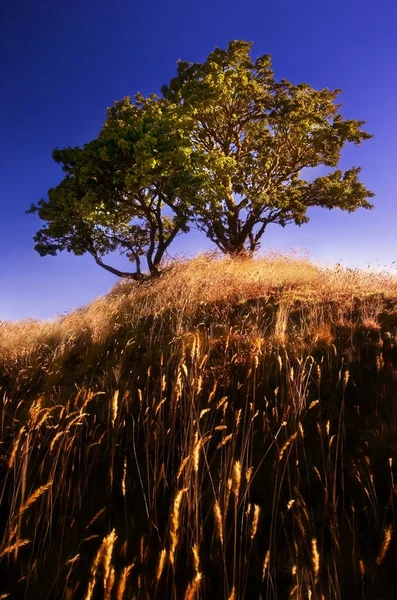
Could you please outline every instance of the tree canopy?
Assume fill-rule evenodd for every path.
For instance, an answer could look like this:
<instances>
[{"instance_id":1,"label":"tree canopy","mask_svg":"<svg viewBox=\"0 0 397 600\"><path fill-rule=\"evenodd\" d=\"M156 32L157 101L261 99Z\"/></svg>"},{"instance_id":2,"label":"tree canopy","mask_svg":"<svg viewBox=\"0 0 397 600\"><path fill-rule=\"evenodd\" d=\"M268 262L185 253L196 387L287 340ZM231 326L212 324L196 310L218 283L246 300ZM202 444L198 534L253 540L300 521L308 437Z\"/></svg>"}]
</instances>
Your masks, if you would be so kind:
<instances>
[{"instance_id":1,"label":"tree canopy","mask_svg":"<svg viewBox=\"0 0 397 600\"><path fill-rule=\"evenodd\" d=\"M129 97L115 103L108 111L108 116L98 138L82 147L54 150L53 157L62 167L66 175L62 182L48 192L48 200L42 200L27 211L37 213L47 224L39 230L35 237L35 249L42 255L54 255L59 251L66 250L77 255L88 253L93 256L97 264L118 276L139 278L142 274L140 258L145 257L150 274L155 274L167 249L178 234L189 231L190 205L199 177L193 164L191 144L186 132L186 119L181 115L178 107L154 96L147 99L137 95L133 104ZM132 271L123 272L104 262L104 257L116 251L125 255L135 265Z\"/></svg>"},{"instance_id":2,"label":"tree canopy","mask_svg":"<svg viewBox=\"0 0 397 600\"><path fill-rule=\"evenodd\" d=\"M359 169L354 167L344 173L338 170L310 182L300 176L302 170L322 165L333 168L338 164L343 146L348 142L358 144L372 136L362 131L363 121L344 120L340 112L341 105L334 103L341 90L315 89L305 83L294 85L284 79L279 82L275 81L269 54L252 61L250 54L252 44L242 41L231 41L226 50L215 49L204 63L179 62L177 75L168 86L163 86L163 94L171 102L181 105L192 118L191 138L200 157L203 171L208 174L201 204L196 207L195 219L199 226L223 252L234 254L256 251L268 223L277 223L283 226L292 222L298 225L308 221L307 209L313 205L352 211L360 207L371 208L367 199L373 195L358 179Z\"/></svg>"},{"instance_id":3,"label":"tree canopy","mask_svg":"<svg viewBox=\"0 0 397 600\"><path fill-rule=\"evenodd\" d=\"M337 99L341 90L315 89L305 83L294 85L286 80L276 81L271 66L270 55L264 55L253 61L250 56L252 44L242 41L232 41L225 50L215 49L202 64L179 61L176 78L162 88L162 96L124 98L108 110L107 118L98 138L82 147L54 151L53 158L61 164L66 175L60 185L48 191L48 198L31 207L46 224L35 236L36 250L43 255L65 250L79 254L90 253L99 265L119 276L141 276L141 257L145 258L150 273L155 274L167 249L178 234L187 232L193 222L225 253L232 255L250 254L258 249L268 223L300 225L308 221L307 210L311 207L338 208L351 212L361 207L372 208L369 200L373 195L359 179L360 168L353 167L344 172L337 168L343 148L348 141L358 145L371 136L361 129L365 122L343 118ZM124 254L136 265L131 272L122 272L104 262L105 257L115 251ZM327 175L308 180L302 177L302 170L321 166L331 169Z\"/></svg>"}]
</instances>

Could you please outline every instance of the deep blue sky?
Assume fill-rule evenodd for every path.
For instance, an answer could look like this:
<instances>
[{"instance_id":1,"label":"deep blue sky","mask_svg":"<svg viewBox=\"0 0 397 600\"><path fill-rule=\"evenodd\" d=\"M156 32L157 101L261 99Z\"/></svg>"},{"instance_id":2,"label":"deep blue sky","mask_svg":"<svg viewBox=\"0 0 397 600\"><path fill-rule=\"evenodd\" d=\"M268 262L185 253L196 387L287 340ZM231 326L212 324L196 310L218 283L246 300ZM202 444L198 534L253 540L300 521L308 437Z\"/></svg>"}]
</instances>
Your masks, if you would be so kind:
<instances>
[{"instance_id":1,"label":"deep blue sky","mask_svg":"<svg viewBox=\"0 0 397 600\"><path fill-rule=\"evenodd\" d=\"M155 93L175 74L177 58L201 62L216 46L225 47L232 38L255 42L253 56L270 52L277 78L286 78L296 83L304 81L315 87L343 88L344 116L368 121L366 129L376 136L358 148L351 146L344 153L341 166L362 165L362 180L376 193L374 210L348 214L315 209L310 213L311 223L300 228L271 226L262 244L284 251L294 248L307 248L316 260L331 263L340 261L347 266L390 265L397 257L397 120L396 115L397 79L397 5L395 1L339 0L332 2L277 0L197 0L193 2L178 0L105 0L2 0L0 10L0 64L1 68L0 121L0 194L1 212L0 249L0 320L28 317L47 318L84 304L109 290L117 279L95 265L90 257L76 257L66 254L42 258L33 251L32 237L41 223L36 217L25 215L25 210L61 180L63 174L50 158L53 147L81 145L96 136L106 116L106 107L126 95ZM174 252L192 253L211 246L205 238L192 235L175 245Z\"/></svg>"}]
</instances>

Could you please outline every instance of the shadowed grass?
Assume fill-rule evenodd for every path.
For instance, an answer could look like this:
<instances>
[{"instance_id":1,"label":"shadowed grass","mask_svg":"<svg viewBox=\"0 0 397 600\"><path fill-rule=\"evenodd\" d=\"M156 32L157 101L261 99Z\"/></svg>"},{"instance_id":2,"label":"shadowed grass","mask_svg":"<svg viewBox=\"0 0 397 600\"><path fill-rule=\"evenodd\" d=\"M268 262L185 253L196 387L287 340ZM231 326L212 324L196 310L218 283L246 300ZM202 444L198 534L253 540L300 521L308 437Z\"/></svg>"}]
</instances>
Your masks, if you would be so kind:
<instances>
[{"instance_id":1,"label":"shadowed grass","mask_svg":"<svg viewBox=\"0 0 397 600\"><path fill-rule=\"evenodd\" d=\"M232 261L209 255L171 265L159 279L141 284L122 282L107 296L55 322L3 324L0 330L1 439L0 520L0 595L9 593L11 598L140 598L354 599L395 598L396 541L397 381L397 282L391 276L317 267L304 258L273 255L252 261Z\"/></svg>"}]
</instances>

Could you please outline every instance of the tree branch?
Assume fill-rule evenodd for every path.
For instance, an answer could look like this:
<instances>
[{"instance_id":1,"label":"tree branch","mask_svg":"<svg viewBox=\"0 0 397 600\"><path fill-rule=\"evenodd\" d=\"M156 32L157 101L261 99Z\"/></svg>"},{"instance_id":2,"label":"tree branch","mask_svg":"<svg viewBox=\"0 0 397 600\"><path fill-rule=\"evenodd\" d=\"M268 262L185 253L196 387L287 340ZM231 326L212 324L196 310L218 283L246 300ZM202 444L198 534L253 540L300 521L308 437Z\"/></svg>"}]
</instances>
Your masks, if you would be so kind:
<instances>
[{"instance_id":1,"label":"tree branch","mask_svg":"<svg viewBox=\"0 0 397 600\"><path fill-rule=\"evenodd\" d=\"M92 250L87 250L93 257L96 263L100 266L105 270L121 278L128 278L136 280L140 280L144 278L144 277L140 271L134 273L121 271L103 262L101 258Z\"/></svg>"}]
</instances>

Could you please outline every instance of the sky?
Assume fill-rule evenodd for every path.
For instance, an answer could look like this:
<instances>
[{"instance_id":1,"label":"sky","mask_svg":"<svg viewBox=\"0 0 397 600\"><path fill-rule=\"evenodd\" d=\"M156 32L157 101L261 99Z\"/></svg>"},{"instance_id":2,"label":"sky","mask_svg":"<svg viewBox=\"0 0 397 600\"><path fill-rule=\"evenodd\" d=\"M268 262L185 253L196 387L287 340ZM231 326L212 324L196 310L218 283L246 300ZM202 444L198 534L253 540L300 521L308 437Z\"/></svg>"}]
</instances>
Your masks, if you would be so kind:
<instances>
[{"instance_id":1,"label":"sky","mask_svg":"<svg viewBox=\"0 0 397 600\"><path fill-rule=\"evenodd\" d=\"M372 211L360 210L352 214L315 208L309 211L310 223L299 228L293 225L284 228L274 225L268 228L261 246L285 252L295 249L307 250L315 261L330 264L339 262L348 267L392 269L397 256L397 119L396 115L397 79L397 3L393 0L336 0L329 2L286 0L182 0L56 0L3 0L0 4L0 57L1 77L0 116L0 321L30 318L48 319L84 305L110 290L118 279L98 267L91 257L77 257L67 253L52 257L41 257L34 251L32 237L43 223L34 215L26 215L25 211L62 180L62 171L51 159L52 148L82 145L96 137L106 117L106 108L126 95L157 93L176 73L176 60L203 61L216 46L224 48L232 38L254 42L252 57L271 53L276 79L286 78L295 83L305 82L315 87L342 88L343 116L366 121L366 130L375 136L359 147L349 146L343 152L340 167L362 166L362 181L376 194ZM194 232L177 241L170 251L174 255L192 255L215 247L202 235Z\"/></svg>"}]
</instances>

